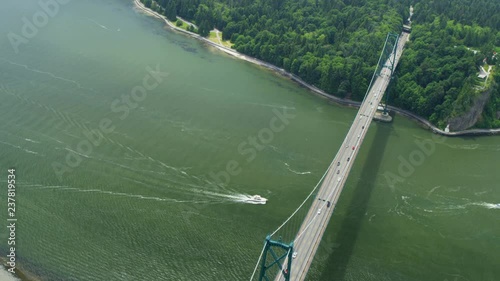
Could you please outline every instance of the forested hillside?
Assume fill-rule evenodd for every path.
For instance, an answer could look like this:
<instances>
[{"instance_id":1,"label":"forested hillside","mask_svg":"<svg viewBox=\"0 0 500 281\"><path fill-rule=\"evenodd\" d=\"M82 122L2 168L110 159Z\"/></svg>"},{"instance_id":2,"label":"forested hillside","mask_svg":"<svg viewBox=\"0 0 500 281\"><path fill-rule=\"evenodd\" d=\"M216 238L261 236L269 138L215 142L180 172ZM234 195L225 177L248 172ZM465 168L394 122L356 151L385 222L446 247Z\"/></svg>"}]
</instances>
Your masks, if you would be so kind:
<instances>
[{"instance_id":1,"label":"forested hillside","mask_svg":"<svg viewBox=\"0 0 500 281\"><path fill-rule=\"evenodd\" d=\"M497 79L497 84L500 84L500 78L498 71L499 59L492 59L494 51L500 46L500 1L492 0L466 1L467 0L437 1L420 0L415 1L411 40L407 45L390 92L395 104L427 118L433 123L443 128L450 122L461 118L468 119L474 118L470 112L478 109L482 109L480 101L484 98L488 98L482 115L478 119L476 126L485 128L500 127L500 88L493 83L493 79ZM495 78L489 76L488 81L477 78L479 66L483 66L487 71L488 65L498 65L492 68L492 72ZM468 124L462 121L463 125L454 127L452 122L452 129L465 129ZM487 64L482 63L486 57Z\"/></svg>"},{"instance_id":2,"label":"forested hillside","mask_svg":"<svg viewBox=\"0 0 500 281\"><path fill-rule=\"evenodd\" d=\"M200 34L206 36L213 27L223 31L223 39L230 39L236 50L279 66L333 95L360 101L365 93L384 41L387 32L400 32L402 24L408 19L410 5L414 5L412 42L409 43L391 87L392 103L429 119L442 128L451 119L467 112L484 90L494 86L493 79L483 84L475 77L484 57L489 57L488 63L493 64L498 62L492 58L493 52L500 44L500 0L478 0L474 1L460 0L437 1L425 0L304 0L156 0L160 7L155 7L173 21L177 15L196 23ZM500 96L498 86L490 95L485 112L477 125L485 127L500 126L497 115L500 110ZM156 6L151 0L142 0L149 6Z\"/></svg>"}]
</instances>

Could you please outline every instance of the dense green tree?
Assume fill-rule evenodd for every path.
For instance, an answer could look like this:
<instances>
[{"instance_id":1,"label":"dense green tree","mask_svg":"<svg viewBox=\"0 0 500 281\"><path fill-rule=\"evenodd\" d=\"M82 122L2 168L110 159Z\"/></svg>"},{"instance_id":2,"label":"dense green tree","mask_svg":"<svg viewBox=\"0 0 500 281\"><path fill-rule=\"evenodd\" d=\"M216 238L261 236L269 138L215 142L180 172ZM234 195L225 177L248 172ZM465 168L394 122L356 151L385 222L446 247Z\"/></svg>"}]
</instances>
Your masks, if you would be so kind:
<instances>
[{"instance_id":1,"label":"dense green tree","mask_svg":"<svg viewBox=\"0 0 500 281\"><path fill-rule=\"evenodd\" d=\"M161 4L162 4L165 9L164 15L171 21L175 21L177 20L176 17L177 16L176 11L176 4L174 0L163 0Z\"/></svg>"},{"instance_id":2,"label":"dense green tree","mask_svg":"<svg viewBox=\"0 0 500 281\"><path fill-rule=\"evenodd\" d=\"M424 0L227 0L157 0L167 17L172 20L179 16L196 23L199 35L206 36L215 27L222 31L222 39L232 41L234 49L271 63L299 76L304 80L336 96L362 100L366 91L387 33L400 31L403 23L407 23L410 5L414 5L411 40L408 44L390 88L391 103L427 118L439 126L444 126L449 119L466 111L477 95L477 71L485 56L488 63L498 65L498 59L493 56L494 50L499 51L500 41L500 0L460 0L446 1ZM500 87L495 87L480 126L492 126L499 123L496 115L500 108ZM143 0L151 7L151 0Z\"/></svg>"}]
</instances>

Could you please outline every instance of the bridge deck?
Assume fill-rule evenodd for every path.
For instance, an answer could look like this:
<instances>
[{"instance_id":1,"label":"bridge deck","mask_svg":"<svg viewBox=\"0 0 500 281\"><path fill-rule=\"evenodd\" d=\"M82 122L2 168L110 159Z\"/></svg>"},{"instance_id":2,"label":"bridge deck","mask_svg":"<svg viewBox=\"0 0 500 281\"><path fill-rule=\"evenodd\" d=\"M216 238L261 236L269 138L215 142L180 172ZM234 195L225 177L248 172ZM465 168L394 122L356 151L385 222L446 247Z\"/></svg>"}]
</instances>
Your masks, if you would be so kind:
<instances>
[{"instance_id":1,"label":"bridge deck","mask_svg":"<svg viewBox=\"0 0 500 281\"><path fill-rule=\"evenodd\" d=\"M300 281L304 280L338 200L357 154L383 95L390 81L391 72L388 68L384 67L374 82L363 103L362 103L356 116L343 143L334 159L334 163L330 168L302 225L294 242L294 247L297 255L292 262L291 281ZM399 38L394 67L396 66L409 35L406 33L402 33ZM279 275L276 279L278 281L285 280L283 275ZM331 203L328 208L328 201Z\"/></svg>"}]
</instances>

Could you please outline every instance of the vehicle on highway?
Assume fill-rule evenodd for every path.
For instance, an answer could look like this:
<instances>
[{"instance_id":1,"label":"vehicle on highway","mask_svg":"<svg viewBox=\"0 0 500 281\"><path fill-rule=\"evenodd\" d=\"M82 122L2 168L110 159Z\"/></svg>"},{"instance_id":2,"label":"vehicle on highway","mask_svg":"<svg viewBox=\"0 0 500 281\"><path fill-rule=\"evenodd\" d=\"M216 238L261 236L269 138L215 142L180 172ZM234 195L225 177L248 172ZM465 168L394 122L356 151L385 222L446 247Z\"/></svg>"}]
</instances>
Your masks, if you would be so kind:
<instances>
[{"instance_id":1,"label":"vehicle on highway","mask_svg":"<svg viewBox=\"0 0 500 281\"><path fill-rule=\"evenodd\" d=\"M353 145L352 150L355 150L355 146L354 147Z\"/></svg>"},{"instance_id":2,"label":"vehicle on highway","mask_svg":"<svg viewBox=\"0 0 500 281\"><path fill-rule=\"evenodd\" d=\"M348 157L347 159L348 163L350 161L350 157Z\"/></svg>"},{"instance_id":3,"label":"vehicle on highway","mask_svg":"<svg viewBox=\"0 0 500 281\"><path fill-rule=\"evenodd\" d=\"M318 214L317 212L318 216L321 212L321 209L318 209Z\"/></svg>"},{"instance_id":4,"label":"vehicle on highway","mask_svg":"<svg viewBox=\"0 0 500 281\"><path fill-rule=\"evenodd\" d=\"M340 162L339 161L337 166L340 166Z\"/></svg>"},{"instance_id":5,"label":"vehicle on highway","mask_svg":"<svg viewBox=\"0 0 500 281\"><path fill-rule=\"evenodd\" d=\"M340 170L338 170L337 173L338 175L340 172Z\"/></svg>"},{"instance_id":6,"label":"vehicle on highway","mask_svg":"<svg viewBox=\"0 0 500 281\"><path fill-rule=\"evenodd\" d=\"M294 252L292 256L292 258L296 259L294 258L296 258L298 253L296 252Z\"/></svg>"},{"instance_id":7,"label":"vehicle on highway","mask_svg":"<svg viewBox=\"0 0 500 281\"><path fill-rule=\"evenodd\" d=\"M327 207L330 207L331 204L330 201L327 201Z\"/></svg>"},{"instance_id":8,"label":"vehicle on highway","mask_svg":"<svg viewBox=\"0 0 500 281\"><path fill-rule=\"evenodd\" d=\"M288 276L288 272L289 274L288 269L284 268L286 269L282 269L284 270L282 271L284 276Z\"/></svg>"}]
</instances>

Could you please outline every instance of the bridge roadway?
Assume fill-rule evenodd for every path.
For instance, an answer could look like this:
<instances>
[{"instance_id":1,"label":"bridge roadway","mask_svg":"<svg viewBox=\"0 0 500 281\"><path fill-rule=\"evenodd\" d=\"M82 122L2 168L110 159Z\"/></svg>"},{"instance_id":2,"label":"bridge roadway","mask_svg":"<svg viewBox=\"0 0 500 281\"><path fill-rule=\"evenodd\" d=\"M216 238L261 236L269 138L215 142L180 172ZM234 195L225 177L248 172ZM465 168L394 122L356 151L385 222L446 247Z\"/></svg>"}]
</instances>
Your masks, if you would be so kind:
<instances>
[{"instance_id":1,"label":"bridge roadway","mask_svg":"<svg viewBox=\"0 0 500 281\"><path fill-rule=\"evenodd\" d=\"M343 143L334 159L311 207L294 241L294 251L298 253L292 262L291 271L291 281L301 281L305 279L308 271L338 200L357 154L383 95L391 79L391 70L386 67L384 67L374 82L369 92L365 97ZM394 69L402 53L404 45L408 39L409 34L403 32L399 38ZM279 274L275 280L280 281L285 280L283 274ZM391 65L391 61L387 60L384 65ZM394 56L391 54L390 59ZM287 261L282 264L286 265Z\"/></svg>"}]
</instances>

